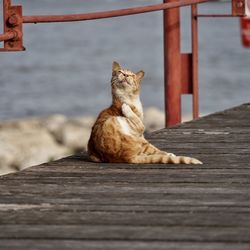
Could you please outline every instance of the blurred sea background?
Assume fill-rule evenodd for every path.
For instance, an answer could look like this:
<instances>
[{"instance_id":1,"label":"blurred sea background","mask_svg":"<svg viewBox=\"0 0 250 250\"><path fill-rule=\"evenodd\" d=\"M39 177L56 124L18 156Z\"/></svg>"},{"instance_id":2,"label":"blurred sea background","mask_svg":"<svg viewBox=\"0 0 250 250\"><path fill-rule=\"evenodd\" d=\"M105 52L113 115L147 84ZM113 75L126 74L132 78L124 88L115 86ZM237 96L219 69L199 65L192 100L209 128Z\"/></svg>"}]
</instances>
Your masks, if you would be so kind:
<instances>
[{"instance_id":1,"label":"blurred sea background","mask_svg":"<svg viewBox=\"0 0 250 250\"><path fill-rule=\"evenodd\" d=\"M82 116L89 115L96 116L100 110L109 105L111 101L110 89L111 65L113 60L117 60L125 67L135 71L143 69L146 73L142 88L142 102L145 107L153 106L163 110L164 106L163 63L163 36L162 11L146 14L74 23L24 24L24 46L28 49L24 52L0 53L0 120L4 120L35 116L43 116L58 113L70 116ZM199 52L200 108L202 115L225 109L249 101L250 85L250 49L242 48L240 36L239 18L199 18ZM55 14L63 14L100 11L160 3L160 0L53 0L12 0L13 4L22 4L24 15ZM182 9L182 52L191 52L190 33L190 8L186 7ZM222 2L202 4L199 7L199 13L230 13L231 7L231 2ZM191 96L183 96L184 115L191 112ZM2 12L0 12L0 20L2 20ZM2 21L0 21L1 31L2 33Z\"/></svg>"}]
</instances>

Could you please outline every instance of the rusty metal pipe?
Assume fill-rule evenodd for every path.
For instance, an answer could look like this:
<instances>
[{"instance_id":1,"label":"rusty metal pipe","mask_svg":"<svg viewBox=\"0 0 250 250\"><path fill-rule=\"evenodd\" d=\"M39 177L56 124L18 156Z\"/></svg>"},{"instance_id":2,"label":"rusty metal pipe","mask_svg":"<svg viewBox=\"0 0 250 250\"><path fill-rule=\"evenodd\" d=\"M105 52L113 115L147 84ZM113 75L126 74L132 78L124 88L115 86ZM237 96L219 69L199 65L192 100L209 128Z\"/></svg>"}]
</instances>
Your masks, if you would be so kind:
<instances>
[{"instance_id":1,"label":"rusty metal pipe","mask_svg":"<svg viewBox=\"0 0 250 250\"><path fill-rule=\"evenodd\" d=\"M3 34L0 34L0 42L10 40L14 38L15 38L16 34L13 32L7 32Z\"/></svg>"},{"instance_id":2,"label":"rusty metal pipe","mask_svg":"<svg viewBox=\"0 0 250 250\"><path fill-rule=\"evenodd\" d=\"M181 79L182 75L181 68L181 53L180 48L181 44L180 35L180 8L165 10L164 13L164 71L165 93L165 110L166 126L171 126L176 124L181 123ZM164 2L173 3L173 0L164 0Z\"/></svg>"},{"instance_id":3,"label":"rusty metal pipe","mask_svg":"<svg viewBox=\"0 0 250 250\"><path fill-rule=\"evenodd\" d=\"M209 2L210 1L217 1L215 0L182 0L180 1L176 0L171 2L160 4L152 5L140 7L131 8L100 12L90 13L77 14L61 15L55 15L33 16L23 16L23 20L22 18L23 23L39 23L58 22L62 22L81 21L106 18L115 17L129 15L137 14L156 11L164 10L178 7L191 5L192 4Z\"/></svg>"},{"instance_id":4,"label":"rusty metal pipe","mask_svg":"<svg viewBox=\"0 0 250 250\"><path fill-rule=\"evenodd\" d=\"M209 17L216 18L228 18L232 17L231 18L239 17L243 17L246 15L237 15L237 16L230 14L197 14L196 17L201 18L199 17L204 18L211 18Z\"/></svg>"},{"instance_id":5,"label":"rusty metal pipe","mask_svg":"<svg viewBox=\"0 0 250 250\"><path fill-rule=\"evenodd\" d=\"M197 6L196 4L191 6L191 15L192 19L191 23L192 31L192 84L193 94L192 98L193 104L193 119L197 119L199 116L199 84L198 67L199 63L198 62L198 50L199 52L198 45L198 21L196 17L198 11Z\"/></svg>"}]
</instances>

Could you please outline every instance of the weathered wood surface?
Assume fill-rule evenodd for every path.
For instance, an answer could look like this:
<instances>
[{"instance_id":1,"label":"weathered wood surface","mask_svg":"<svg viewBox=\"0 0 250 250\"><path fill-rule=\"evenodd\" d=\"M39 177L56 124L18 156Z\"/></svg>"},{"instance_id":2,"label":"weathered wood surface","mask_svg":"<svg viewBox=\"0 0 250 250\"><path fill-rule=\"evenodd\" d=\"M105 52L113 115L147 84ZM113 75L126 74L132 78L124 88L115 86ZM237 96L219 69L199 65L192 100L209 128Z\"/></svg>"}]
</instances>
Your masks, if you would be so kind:
<instances>
[{"instance_id":1,"label":"weathered wood surface","mask_svg":"<svg viewBox=\"0 0 250 250\"><path fill-rule=\"evenodd\" d=\"M27 250L54 249L155 249L198 250L225 249L229 250L250 249L250 103L233 109L211 115L196 121L152 133L149 137L153 143L163 149L182 155L191 155L202 160L205 165L191 166L158 165L98 164L88 162L85 155L75 156L28 169L22 172L0 177L0 249L23 249Z\"/></svg>"}]
</instances>

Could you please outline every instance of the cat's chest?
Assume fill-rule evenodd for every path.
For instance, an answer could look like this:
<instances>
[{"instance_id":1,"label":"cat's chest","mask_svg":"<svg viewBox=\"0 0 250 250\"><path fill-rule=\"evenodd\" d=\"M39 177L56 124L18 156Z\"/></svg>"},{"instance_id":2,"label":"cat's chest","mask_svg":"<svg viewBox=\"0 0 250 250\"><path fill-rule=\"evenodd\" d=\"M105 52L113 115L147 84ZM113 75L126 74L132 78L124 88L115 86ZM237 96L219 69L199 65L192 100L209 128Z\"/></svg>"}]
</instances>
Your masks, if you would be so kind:
<instances>
[{"instance_id":1,"label":"cat's chest","mask_svg":"<svg viewBox=\"0 0 250 250\"><path fill-rule=\"evenodd\" d=\"M138 98L132 101L131 102L130 104L129 102L130 105L135 107L140 114L141 121L143 118L143 110L142 105L140 99L141 98Z\"/></svg>"},{"instance_id":2,"label":"cat's chest","mask_svg":"<svg viewBox=\"0 0 250 250\"><path fill-rule=\"evenodd\" d=\"M140 113L144 112L142 110L142 105L140 99L139 98L137 99L134 101L133 100L133 104L137 109Z\"/></svg>"}]
</instances>

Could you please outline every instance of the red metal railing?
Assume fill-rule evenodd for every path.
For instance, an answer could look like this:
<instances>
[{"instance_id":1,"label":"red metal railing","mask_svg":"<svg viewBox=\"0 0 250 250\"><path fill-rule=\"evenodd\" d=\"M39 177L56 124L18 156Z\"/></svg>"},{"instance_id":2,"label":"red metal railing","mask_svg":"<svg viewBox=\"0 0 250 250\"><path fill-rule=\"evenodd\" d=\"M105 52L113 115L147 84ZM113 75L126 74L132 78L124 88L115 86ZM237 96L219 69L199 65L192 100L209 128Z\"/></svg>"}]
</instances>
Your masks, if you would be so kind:
<instances>
[{"instance_id":1,"label":"red metal railing","mask_svg":"<svg viewBox=\"0 0 250 250\"><path fill-rule=\"evenodd\" d=\"M0 34L0 41L5 41L10 40L14 38L16 36L14 32L10 31L11 32L7 32L3 34Z\"/></svg>"},{"instance_id":2,"label":"red metal railing","mask_svg":"<svg viewBox=\"0 0 250 250\"><path fill-rule=\"evenodd\" d=\"M157 11L175 8L178 7L190 5L192 4L208 2L209 0L186 0L176 1L177 0L170 2L169 0L168 2L164 1L166 3L147 6L131 8L123 9L108 11L92 13L79 14L67 15L61 15L39 16L23 16L23 23L33 23L60 22L83 21L97 19L116 17L121 16L138 14Z\"/></svg>"},{"instance_id":3,"label":"red metal railing","mask_svg":"<svg viewBox=\"0 0 250 250\"><path fill-rule=\"evenodd\" d=\"M193 118L196 119L199 115L198 90L198 26L197 17L221 17L244 16L245 12L245 0L232 0L232 15L211 15L199 15L197 12L197 4L203 3L217 0L164 0L162 4L158 4L140 7L92 13L65 15L24 16L22 14L22 6L15 6L11 5L11 0L3 0L4 28L4 34L0 34L0 42L4 41L4 46L0 51L20 51L24 50L22 36L23 38L22 25L26 23L69 22L74 21L81 21L130 15L163 10L164 16L164 65L165 99L166 126L174 125L181 122L181 94L192 94L193 98ZM180 7L191 5L192 35L192 52L185 54L181 53L180 46L181 37L180 36Z\"/></svg>"}]
</instances>

